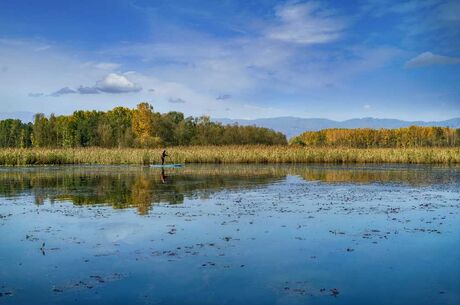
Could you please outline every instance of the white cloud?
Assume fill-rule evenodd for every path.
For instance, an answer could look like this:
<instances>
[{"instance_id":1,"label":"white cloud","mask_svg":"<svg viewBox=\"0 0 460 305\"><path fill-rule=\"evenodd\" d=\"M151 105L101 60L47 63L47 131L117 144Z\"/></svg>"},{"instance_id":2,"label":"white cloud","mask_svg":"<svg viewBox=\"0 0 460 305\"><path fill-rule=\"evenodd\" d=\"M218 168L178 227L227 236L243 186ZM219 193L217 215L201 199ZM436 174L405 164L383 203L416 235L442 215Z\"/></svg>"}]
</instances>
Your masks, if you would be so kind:
<instances>
[{"instance_id":1,"label":"white cloud","mask_svg":"<svg viewBox=\"0 0 460 305\"><path fill-rule=\"evenodd\" d=\"M117 93L138 92L142 90L142 87L134 83L127 78L123 75L118 74L114 73L110 73L101 80L96 82L95 86L80 86L75 90L71 88L67 87L62 88L49 95L56 97L63 95L76 93L81 94L88 94L111 93Z\"/></svg>"},{"instance_id":2,"label":"white cloud","mask_svg":"<svg viewBox=\"0 0 460 305\"><path fill-rule=\"evenodd\" d=\"M216 97L222 92L227 92L228 88L244 88L251 90L256 84L252 78L245 74L245 62L238 63L238 54L232 52L235 48L226 51L227 42L211 39L192 56L188 57L187 50L183 50L184 59L197 62L198 70L181 68L176 66L162 67L153 65L147 61L142 72L117 73L134 85L127 88L156 88L153 92L145 90L114 95L110 94L103 94L95 84L99 80L99 85L106 84L107 72L95 67L91 58L78 56L56 45L44 52L39 53L34 51L37 44L32 41L0 41L0 67L7 65L11 67L3 77L0 73L0 110L19 111L26 109L33 112L65 114L80 109L106 110L118 106L135 107L140 101L151 101L156 111L163 112L174 110L183 112L187 115L199 116L205 113L214 117L224 117L229 115L236 117L280 116L286 114L286 109L271 108L266 105L262 107L249 108L244 104L251 104L252 100L236 99L229 101L217 101ZM52 99L39 98L39 103L27 96L28 92L35 93L45 92L44 96L60 91L55 88L69 88L65 91L77 91L73 94L62 94ZM187 45L183 40L176 44L172 43L168 47L180 54L181 48ZM172 104L167 101L172 97L179 97L187 102ZM215 49L219 51L209 53L204 48L217 44ZM278 58L273 54L273 60L259 59L261 64L266 61L266 65ZM168 48L154 55L161 54L167 60ZM95 94L88 98L88 91L95 92L94 87L102 94ZM129 51L114 57L132 56ZM147 54L149 49L153 44L144 46ZM251 58L258 57L251 49ZM213 64L204 64L214 59ZM233 71L228 76L224 71ZM226 108L231 108L231 113L226 112ZM98 52L95 57L100 57L102 53ZM135 59L142 58L140 53ZM112 58L106 54L106 58Z\"/></svg>"},{"instance_id":3,"label":"white cloud","mask_svg":"<svg viewBox=\"0 0 460 305\"><path fill-rule=\"evenodd\" d=\"M117 93L134 92L138 92L142 90L142 87L134 83L127 78L123 75L118 74L114 73L109 73L105 78L101 80L96 83L96 88L100 91L108 93Z\"/></svg>"},{"instance_id":4,"label":"white cloud","mask_svg":"<svg viewBox=\"0 0 460 305\"><path fill-rule=\"evenodd\" d=\"M380 68L401 54L397 49L379 47L374 48L350 46L333 48L311 45L334 41L342 36L346 23L333 12L324 9L318 4L310 2L302 4L289 4L275 8L276 20L256 22L258 28L251 32L223 39L213 36L181 29L148 43L122 43L109 49L76 55L55 45L41 54L32 54L24 48L14 47L4 57L0 46L0 64L10 64L15 77L5 77L4 85L0 84L0 95L13 106L13 100L5 97L12 96L24 96L24 92L53 92L54 89L69 86L79 94L61 94L58 102L45 100L34 105L29 97L22 108L33 107L33 111L48 112L50 108L57 112L89 108L107 109L117 105L133 106L143 100L151 101L157 111L168 111L172 109L184 112L188 115L200 115L204 112L215 117L230 116L234 117L292 115L312 115L309 103L317 102L319 96L325 100L354 81L354 76ZM120 66L112 61L123 63L123 68L143 67L139 72L115 72ZM305 103L305 107L289 107L301 100ZM95 94L96 93L126 93L119 97L110 94ZM364 99L355 105L364 105L370 99ZM232 93L231 99L224 93ZM83 94L94 94L91 98Z\"/></svg>"},{"instance_id":5,"label":"white cloud","mask_svg":"<svg viewBox=\"0 0 460 305\"><path fill-rule=\"evenodd\" d=\"M160 78L164 81L180 83L205 94L212 94L216 100L223 100L218 97L226 92L230 92L239 99L250 96L254 97L261 92L272 92L294 94L304 94L306 89L316 89L327 86L341 84L348 81L358 74L382 67L399 54L397 50L386 47L366 48L348 47L344 50L326 48L318 50L310 44L327 42L340 38L346 23L334 12L325 9L315 2L291 4L275 8L278 24L259 22L257 30L250 35L242 35L237 37L221 39L186 30L176 30L168 38L149 43L123 44L114 48L103 50L100 54L114 58L130 57L144 63L142 73Z\"/></svg>"},{"instance_id":6,"label":"white cloud","mask_svg":"<svg viewBox=\"0 0 460 305\"><path fill-rule=\"evenodd\" d=\"M438 55L434 54L430 52L424 52L406 62L405 67L408 68L417 68L426 66L439 65L445 65L460 64L460 58L458 57L453 57Z\"/></svg>"},{"instance_id":7,"label":"white cloud","mask_svg":"<svg viewBox=\"0 0 460 305\"><path fill-rule=\"evenodd\" d=\"M269 27L266 33L267 37L278 40L302 44L316 44L325 43L337 40L340 37L345 26L344 22L330 11L321 7L317 2L309 2L303 3L289 4L281 6L276 9L276 13L279 23L278 25Z\"/></svg>"},{"instance_id":8,"label":"white cloud","mask_svg":"<svg viewBox=\"0 0 460 305\"><path fill-rule=\"evenodd\" d=\"M69 113L77 109L92 109L105 110L119 105L133 107L141 101L151 101L156 111L163 112L174 110L183 112L187 115L199 116L205 114L215 117L253 118L291 115L312 116L307 107L288 107L286 99L280 97L283 93L303 94L308 89L311 95L319 94L326 84L337 86L359 74L379 67L391 59L395 52L390 50L348 49L346 58L329 51L316 51L307 46L285 43L267 38L249 39L240 38L223 40L209 37L192 42L182 39L175 39L167 44L132 45L133 49L114 49L112 54L98 51L97 56L122 58L127 57L144 60L142 72L118 73L118 78L126 78L132 85L127 88L147 88L136 93L117 90L117 95L103 94L95 84L107 84L107 72L88 64L89 58L81 58L58 47L54 47L40 55L33 51L33 43L22 46L0 47L0 67L7 64L12 67L0 83L0 97L4 102L0 103L1 109L16 110L26 109L33 112ZM23 92L53 92L57 88L68 87L77 94L64 94L52 99L40 99L40 104L35 102ZM187 103L169 103L170 97L179 97ZM232 98L217 100L218 95L232 94ZM182 64L169 64L175 59L180 59ZM328 64L332 57L335 63L333 67ZM153 93L147 90L155 87ZM289 103L295 104L292 98Z\"/></svg>"}]
</instances>

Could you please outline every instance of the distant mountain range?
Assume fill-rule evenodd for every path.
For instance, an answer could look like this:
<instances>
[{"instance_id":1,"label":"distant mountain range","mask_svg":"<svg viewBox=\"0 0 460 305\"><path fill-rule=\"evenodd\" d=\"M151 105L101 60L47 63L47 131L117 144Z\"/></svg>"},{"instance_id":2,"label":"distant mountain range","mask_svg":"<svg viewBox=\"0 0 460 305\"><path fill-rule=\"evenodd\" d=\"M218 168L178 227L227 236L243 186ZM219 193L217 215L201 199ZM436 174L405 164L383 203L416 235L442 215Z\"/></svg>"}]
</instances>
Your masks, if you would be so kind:
<instances>
[{"instance_id":1,"label":"distant mountain range","mask_svg":"<svg viewBox=\"0 0 460 305\"><path fill-rule=\"evenodd\" d=\"M455 118L443 121L406 121L394 119L361 118L342 121L336 121L327 119L313 118L283 117L275 117L273 118L266 118L250 120L242 119L214 118L213 121L225 124L232 124L237 123L243 126L252 125L269 128L281 132L290 138L299 134L305 131L314 131L329 128L396 128L405 127L413 125L418 126L434 126L460 128L460 118ZM0 112L0 120L11 118L15 119L19 119L24 122L32 122L34 113L25 111L23 112Z\"/></svg>"},{"instance_id":2,"label":"distant mountain range","mask_svg":"<svg viewBox=\"0 0 460 305\"><path fill-rule=\"evenodd\" d=\"M297 135L305 131L315 131L327 128L397 128L415 125L416 126L434 126L445 127L460 128L460 118L455 118L444 121L406 121L394 119L361 118L342 121L336 121L327 119L311 118L285 117L277 117L273 118L267 118L250 120L240 119L217 118L212 120L224 124L230 124L237 123L240 125L252 125L269 128L283 133L289 138Z\"/></svg>"}]
</instances>

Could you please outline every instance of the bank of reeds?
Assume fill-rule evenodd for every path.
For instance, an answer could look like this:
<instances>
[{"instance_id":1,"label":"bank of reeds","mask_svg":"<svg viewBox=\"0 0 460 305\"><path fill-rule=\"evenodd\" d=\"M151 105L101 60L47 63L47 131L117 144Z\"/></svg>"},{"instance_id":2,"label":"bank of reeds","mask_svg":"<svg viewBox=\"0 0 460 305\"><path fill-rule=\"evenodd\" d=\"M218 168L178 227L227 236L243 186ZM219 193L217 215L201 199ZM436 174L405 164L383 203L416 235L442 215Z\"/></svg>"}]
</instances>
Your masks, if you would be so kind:
<instances>
[{"instance_id":1,"label":"bank of reeds","mask_svg":"<svg viewBox=\"0 0 460 305\"><path fill-rule=\"evenodd\" d=\"M400 148L395 149L383 148L363 149L341 148L310 148L287 146L191 146L189 147L173 147L168 149L168 163L397 163L420 164L460 164L460 148L410 148L406 149ZM0 149L0 165L44 165L67 164L154 164L160 162L161 149L114 149L92 148L60 149Z\"/></svg>"}]
</instances>

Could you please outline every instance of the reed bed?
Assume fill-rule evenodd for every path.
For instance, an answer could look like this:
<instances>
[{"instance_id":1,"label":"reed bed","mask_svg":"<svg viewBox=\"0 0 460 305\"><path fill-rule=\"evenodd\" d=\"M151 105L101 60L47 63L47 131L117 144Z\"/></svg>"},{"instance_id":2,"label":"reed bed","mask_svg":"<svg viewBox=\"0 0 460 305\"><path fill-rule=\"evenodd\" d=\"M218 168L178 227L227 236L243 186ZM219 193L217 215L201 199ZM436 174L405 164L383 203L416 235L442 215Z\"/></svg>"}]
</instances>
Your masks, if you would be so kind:
<instances>
[{"instance_id":1,"label":"reed bed","mask_svg":"<svg viewBox=\"0 0 460 305\"><path fill-rule=\"evenodd\" d=\"M364 149L342 148L309 148L289 146L272 146L251 145L247 146L204 146L172 147L167 150L170 157L166 160L170 163L252 163L256 164L271 163L397 163L420 164L460 164L460 148L382 148ZM154 164L160 162L161 149L114 149L94 148L44 149L34 148L32 149L0 149L0 165L7 166L32 165L83 164L104 164L108 165L123 164Z\"/></svg>"}]
</instances>

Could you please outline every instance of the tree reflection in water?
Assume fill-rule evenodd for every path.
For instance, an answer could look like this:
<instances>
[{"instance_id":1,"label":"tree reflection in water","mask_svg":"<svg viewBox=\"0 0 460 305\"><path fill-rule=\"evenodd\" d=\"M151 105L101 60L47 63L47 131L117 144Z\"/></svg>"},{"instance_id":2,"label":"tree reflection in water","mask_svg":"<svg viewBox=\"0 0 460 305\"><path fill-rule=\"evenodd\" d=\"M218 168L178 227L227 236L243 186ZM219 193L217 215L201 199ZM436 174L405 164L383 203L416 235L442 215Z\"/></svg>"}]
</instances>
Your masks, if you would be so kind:
<instances>
[{"instance_id":1,"label":"tree reflection in water","mask_svg":"<svg viewBox=\"0 0 460 305\"><path fill-rule=\"evenodd\" d=\"M86 205L105 204L117 209L132 207L136 208L139 214L147 214L153 204L182 204L186 198L206 198L214 193L222 190L247 189L269 185L284 179L289 175L297 176L307 181L320 181L326 183L402 183L416 186L454 182L457 178L458 170L451 168L450 174L446 175L446 167L424 166L416 166L348 165L244 165L189 165L180 169L160 170L147 167L112 166L75 166L23 168L4 168L0 170L0 196L13 197L33 195L37 206L48 200L52 203L56 201L69 201L76 205Z\"/></svg>"}]
</instances>

